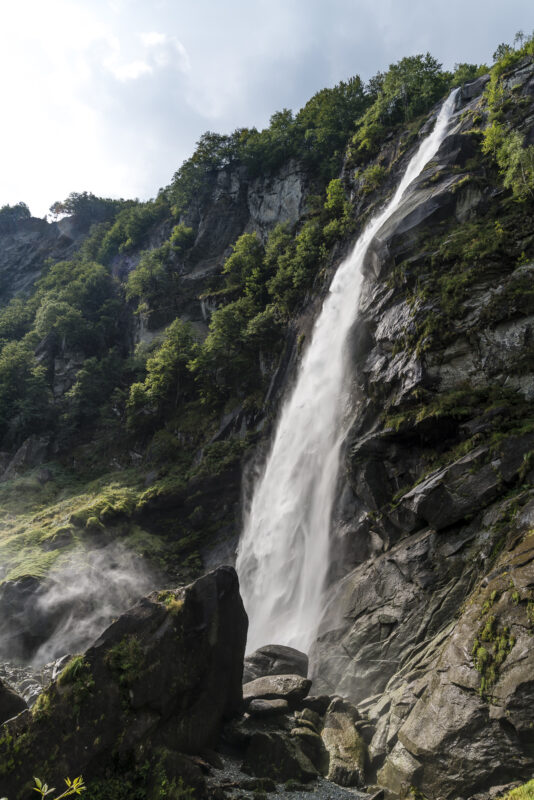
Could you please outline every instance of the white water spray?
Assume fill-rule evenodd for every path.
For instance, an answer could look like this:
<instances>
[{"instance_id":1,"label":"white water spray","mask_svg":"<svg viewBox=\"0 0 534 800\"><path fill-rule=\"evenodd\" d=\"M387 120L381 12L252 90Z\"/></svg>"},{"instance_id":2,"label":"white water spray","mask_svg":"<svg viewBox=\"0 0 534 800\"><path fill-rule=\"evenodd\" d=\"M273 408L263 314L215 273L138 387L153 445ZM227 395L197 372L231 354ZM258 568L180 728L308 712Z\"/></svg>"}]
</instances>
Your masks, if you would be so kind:
<instances>
[{"instance_id":1,"label":"white water spray","mask_svg":"<svg viewBox=\"0 0 534 800\"><path fill-rule=\"evenodd\" d=\"M311 645L321 616L323 590L329 563L329 534L342 445L346 433L343 422L347 406L347 391L350 374L345 344L357 314L362 280L362 268L369 245L382 226L400 205L406 189L434 156L446 135L456 99L457 89L444 103L432 132L423 142L410 162L393 198L379 215L371 221L357 241L351 253L339 266L314 328L310 344L303 358L293 392L283 406L272 448L262 475L257 483L238 551L237 566L244 603L250 620L248 651L269 643L287 644L306 651Z\"/></svg>"}]
</instances>

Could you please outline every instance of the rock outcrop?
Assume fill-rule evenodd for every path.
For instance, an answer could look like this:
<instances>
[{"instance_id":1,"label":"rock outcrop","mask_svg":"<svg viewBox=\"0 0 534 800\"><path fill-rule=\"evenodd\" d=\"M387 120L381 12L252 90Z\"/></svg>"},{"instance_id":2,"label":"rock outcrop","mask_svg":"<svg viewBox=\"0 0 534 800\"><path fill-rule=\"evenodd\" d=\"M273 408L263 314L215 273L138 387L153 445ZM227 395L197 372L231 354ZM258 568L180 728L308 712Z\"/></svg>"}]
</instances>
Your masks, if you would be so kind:
<instances>
[{"instance_id":1,"label":"rock outcrop","mask_svg":"<svg viewBox=\"0 0 534 800\"><path fill-rule=\"evenodd\" d=\"M23 698L18 695L11 687L0 681L0 724L16 716L27 707L26 703Z\"/></svg>"},{"instance_id":2,"label":"rock outcrop","mask_svg":"<svg viewBox=\"0 0 534 800\"><path fill-rule=\"evenodd\" d=\"M175 763L176 770L172 778L188 777L187 769L195 771L183 753L196 753L216 743L222 723L240 711L242 699L241 680L247 621L239 594L237 576L232 568L222 567L184 588L150 595L113 623L86 653L72 659L31 710L22 713L2 728L0 740L0 771L3 791L16 800L24 795L32 775L45 775L48 782L62 781L64 776L82 773L86 781L104 777L111 762L127 765L158 759Z\"/></svg>"},{"instance_id":3,"label":"rock outcrop","mask_svg":"<svg viewBox=\"0 0 534 800\"><path fill-rule=\"evenodd\" d=\"M243 677L243 683L247 683L257 678L272 675L292 674L307 678L308 672L308 656L294 648L280 645L266 645L253 652L245 658Z\"/></svg>"},{"instance_id":4,"label":"rock outcrop","mask_svg":"<svg viewBox=\"0 0 534 800\"><path fill-rule=\"evenodd\" d=\"M354 329L354 417L346 451L346 470L335 520L331 577L327 605L310 661L315 690L341 694L352 700L371 727L367 776L398 796L414 786L429 798L469 797L533 774L532 733L524 716L532 698L532 625L534 493L534 427L531 406L534 388L532 264L524 256L525 242L533 241L529 215L502 200L497 182L478 151L476 123L485 125L482 81L463 93L463 112L431 165L410 188L406 205L381 231L370 255L359 318ZM531 61L513 73L512 82L531 130L534 105L534 68Z\"/></svg>"}]
</instances>

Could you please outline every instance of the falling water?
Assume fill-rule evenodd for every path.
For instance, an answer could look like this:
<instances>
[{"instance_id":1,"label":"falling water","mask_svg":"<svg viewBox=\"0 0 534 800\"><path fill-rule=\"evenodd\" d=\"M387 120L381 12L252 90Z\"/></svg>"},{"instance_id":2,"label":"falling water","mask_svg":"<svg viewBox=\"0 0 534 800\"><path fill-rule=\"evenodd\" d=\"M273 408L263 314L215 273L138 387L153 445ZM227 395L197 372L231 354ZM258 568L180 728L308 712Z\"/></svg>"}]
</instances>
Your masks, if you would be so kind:
<instances>
[{"instance_id":1,"label":"falling water","mask_svg":"<svg viewBox=\"0 0 534 800\"><path fill-rule=\"evenodd\" d=\"M345 434L343 422L346 410L349 370L345 344L357 312L362 281L362 268L369 245L381 227L400 205L405 191L436 153L446 134L456 99L456 90L444 103L432 132L422 143L410 162L393 198L379 215L371 221L357 241L351 253L339 266L315 326L310 344L302 360L295 387L283 406L272 448L263 472L257 483L238 550L237 565L244 602L250 619L248 650L274 642L307 650L312 642L321 614L323 588L329 564L329 530L339 468L341 448Z\"/></svg>"}]
</instances>

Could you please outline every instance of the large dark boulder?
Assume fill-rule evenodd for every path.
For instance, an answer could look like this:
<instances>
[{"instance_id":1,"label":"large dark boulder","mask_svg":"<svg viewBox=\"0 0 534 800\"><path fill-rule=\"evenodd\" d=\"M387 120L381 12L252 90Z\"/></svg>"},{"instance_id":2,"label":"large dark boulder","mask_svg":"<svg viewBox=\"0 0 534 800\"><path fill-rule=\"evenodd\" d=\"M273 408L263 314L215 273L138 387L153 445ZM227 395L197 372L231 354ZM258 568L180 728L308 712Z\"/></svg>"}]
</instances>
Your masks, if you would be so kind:
<instances>
[{"instance_id":1,"label":"large dark boulder","mask_svg":"<svg viewBox=\"0 0 534 800\"><path fill-rule=\"evenodd\" d=\"M0 680L0 724L10 719L18 714L22 711L27 708L26 702L11 688Z\"/></svg>"},{"instance_id":2,"label":"large dark boulder","mask_svg":"<svg viewBox=\"0 0 534 800\"><path fill-rule=\"evenodd\" d=\"M294 648L282 645L271 644L258 649L245 658L243 677L243 683L247 683L258 678L272 675L293 674L308 678L308 655Z\"/></svg>"},{"instance_id":3,"label":"large dark boulder","mask_svg":"<svg viewBox=\"0 0 534 800\"><path fill-rule=\"evenodd\" d=\"M242 704L242 669L248 622L239 593L238 578L232 567L221 567L184 588L152 594L121 616L84 655L74 657L38 701L32 710L7 723L0 734L0 762L3 766L2 790L13 800L24 797L32 775L41 776L53 785L60 785L63 777L83 774L86 781L106 773L112 762L114 771L139 759L150 762L153 754L169 753L194 754L216 742L223 720L238 713Z\"/></svg>"}]
</instances>

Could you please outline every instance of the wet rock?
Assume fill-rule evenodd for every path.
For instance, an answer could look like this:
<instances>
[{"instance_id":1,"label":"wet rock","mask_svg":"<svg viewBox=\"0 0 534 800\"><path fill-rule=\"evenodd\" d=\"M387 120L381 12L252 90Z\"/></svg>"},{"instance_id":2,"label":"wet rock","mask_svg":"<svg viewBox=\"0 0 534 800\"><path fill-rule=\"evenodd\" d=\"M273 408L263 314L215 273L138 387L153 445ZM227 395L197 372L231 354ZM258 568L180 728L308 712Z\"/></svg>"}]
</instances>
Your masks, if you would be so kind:
<instances>
[{"instance_id":1,"label":"wet rock","mask_svg":"<svg viewBox=\"0 0 534 800\"><path fill-rule=\"evenodd\" d=\"M266 699L254 699L247 705L247 711L251 716L258 717L266 717L282 713L285 713L289 711L289 705L287 700L279 698L270 700Z\"/></svg>"},{"instance_id":2,"label":"wet rock","mask_svg":"<svg viewBox=\"0 0 534 800\"><path fill-rule=\"evenodd\" d=\"M311 686L311 680L305 679L298 675L277 675L258 678L248 683L243 686L243 698L245 702L257 699L273 700L276 699L283 699L287 701L291 707L296 707L305 698L309 691Z\"/></svg>"},{"instance_id":3,"label":"wet rock","mask_svg":"<svg viewBox=\"0 0 534 800\"><path fill-rule=\"evenodd\" d=\"M231 567L222 567L184 588L148 596L113 623L84 655L75 657L40 698L32 715L24 714L5 724L5 732L9 734L0 747L0 761L8 760L11 746L15 747L26 768L24 778L13 765L4 775L2 789L9 795L18 796L28 775L41 774L49 753L51 741L57 740L58 731L76 731L76 735L61 740L60 754L46 775L49 781L61 781L65 775L83 773L86 780L106 770L112 752L119 763L127 763L140 748L148 757L159 747L177 753L197 753L216 742L224 720L238 713L242 704L241 678L247 627L247 619L239 593L236 573Z\"/></svg>"},{"instance_id":4,"label":"wet rock","mask_svg":"<svg viewBox=\"0 0 534 800\"><path fill-rule=\"evenodd\" d=\"M331 697L328 695L323 695L317 696L309 695L303 699L301 704L303 708L311 710L319 715L324 715L331 701Z\"/></svg>"},{"instance_id":5,"label":"wet rock","mask_svg":"<svg viewBox=\"0 0 534 800\"><path fill-rule=\"evenodd\" d=\"M317 777L318 772L310 760L304 753L295 738L286 733L279 731L256 731L252 736L246 752L243 768L259 777L268 777L280 782L292 779L306 782Z\"/></svg>"},{"instance_id":6,"label":"wet rock","mask_svg":"<svg viewBox=\"0 0 534 800\"><path fill-rule=\"evenodd\" d=\"M293 674L307 678L308 672L308 655L290 647L279 645L268 645L258 649L245 658L243 678L243 683L247 683L257 678L272 675Z\"/></svg>"},{"instance_id":7,"label":"wet rock","mask_svg":"<svg viewBox=\"0 0 534 800\"><path fill-rule=\"evenodd\" d=\"M23 698L19 695L10 687L6 684L0 681L0 724L10 719L18 714L28 707Z\"/></svg>"},{"instance_id":8,"label":"wet rock","mask_svg":"<svg viewBox=\"0 0 534 800\"><path fill-rule=\"evenodd\" d=\"M366 757L366 745L354 726L360 717L356 708L349 703L335 698L327 711L322 728L321 737L329 758L327 778L342 786L363 786Z\"/></svg>"}]
</instances>

